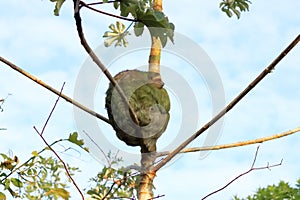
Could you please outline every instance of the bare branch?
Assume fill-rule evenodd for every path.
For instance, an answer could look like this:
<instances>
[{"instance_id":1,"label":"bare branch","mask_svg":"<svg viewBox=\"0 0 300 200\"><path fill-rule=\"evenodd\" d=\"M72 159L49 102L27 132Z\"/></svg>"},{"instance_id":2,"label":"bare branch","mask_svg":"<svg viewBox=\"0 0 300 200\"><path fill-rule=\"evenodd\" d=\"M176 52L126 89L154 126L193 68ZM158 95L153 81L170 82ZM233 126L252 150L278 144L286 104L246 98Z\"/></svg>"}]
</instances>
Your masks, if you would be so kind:
<instances>
[{"instance_id":1,"label":"bare branch","mask_svg":"<svg viewBox=\"0 0 300 200\"><path fill-rule=\"evenodd\" d=\"M8 66L20 73L26 77L30 79L43 87L47 89L53 93L60 96L63 99L77 107L84 111L109 124L110 124L110 122L107 118L88 108L81 104L75 100L62 93L60 95L60 92L49 85L45 83L41 80L22 69L9 61L0 56L0 61L4 63Z\"/></svg>"},{"instance_id":2,"label":"bare branch","mask_svg":"<svg viewBox=\"0 0 300 200\"><path fill-rule=\"evenodd\" d=\"M221 191L222 190L223 190L235 181L241 177L251 172L251 171L258 170L269 169L270 171L270 168L276 167L282 165L283 160L280 161L282 162L275 164L271 165L270 166L268 162L267 165L262 167L257 167L255 168L254 166L257 158L259 147L259 145L256 150L252 165L251 164L251 168L247 171L239 175L226 184L226 185L219 189L215 191L214 191L211 193L202 198L202 200L203 200L214 194L215 194Z\"/></svg>"},{"instance_id":3,"label":"bare branch","mask_svg":"<svg viewBox=\"0 0 300 200\"><path fill-rule=\"evenodd\" d=\"M60 96L60 95L59 95L49 115L47 120L44 125L42 132L39 132L35 126L34 125L34 129L39 135L43 141L47 146L55 155L60 161L62 163L67 175L80 194L83 200L84 200L84 196L80 189L73 178L72 177L68 169L68 167L63 160L53 148L51 147L43 136L44 131L54 110L56 107L58 100L59 102ZM60 94L61 94L64 86L64 84L61 89Z\"/></svg>"},{"instance_id":4,"label":"bare branch","mask_svg":"<svg viewBox=\"0 0 300 200\"><path fill-rule=\"evenodd\" d=\"M247 87L220 112L208 122L200 129L185 141L173 151L165 158L159 163L155 166L153 168L154 172L158 170L166 164L191 142L199 136L216 122L221 118L229 111L255 87L266 75L270 73L281 60L288 54L291 49L295 47L300 40L300 33L294 40L293 42L289 44L287 48L281 52L279 56L254 79Z\"/></svg>"},{"instance_id":5,"label":"bare branch","mask_svg":"<svg viewBox=\"0 0 300 200\"><path fill-rule=\"evenodd\" d=\"M44 125L41 132L41 136L43 134L46 127L54 111L54 109L55 109L60 98L59 97L61 96L59 96L55 102L55 103L49 115L48 116ZM65 81L62 86L62 88L60 92L60 95L62 91L65 85Z\"/></svg>"},{"instance_id":6,"label":"bare branch","mask_svg":"<svg viewBox=\"0 0 300 200\"><path fill-rule=\"evenodd\" d=\"M228 148L232 148L237 147L261 143L272 140L277 139L294 134L295 133L300 131L300 127L297 127L297 128L278 134L274 134L274 135L256 139L238 142L234 143L219 145L215 146L201 147L188 148L181 151L178 153L186 153L204 151L215 150L219 150ZM157 157L165 156L171 153L170 151L164 151L166 152L161 152L157 153Z\"/></svg>"},{"instance_id":7,"label":"bare branch","mask_svg":"<svg viewBox=\"0 0 300 200\"><path fill-rule=\"evenodd\" d=\"M83 129L83 132L90 140L101 152L105 158L107 162L108 165L111 166L111 163L107 156L100 146L94 141L95 140L91 138L89 134L85 131Z\"/></svg>"},{"instance_id":8,"label":"bare branch","mask_svg":"<svg viewBox=\"0 0 300 200\"><path fill-rule=\"evenodd\" d=\"M0 112L4 111L3 110L2 106L3 106L6 100L11 94L9 92L5 98L1 98L0 101ZM0 129L1 130L6 130L4 129Z\"/></svg>"},{"instance_id":9,"label":"bare branch","mask_svg":"<svg viewBox=\"0 0 300 200\"><path fill-rule=\"evenodd\" d=\"M157 195L157 196L152 198L151 200L161 198L166 196L164 195Z\"/></svg>"},{"instance_id":10,"label":"bare branch","mask_svg":"<svg viewBox=\"0 0 300 200\"><path fill-rule=\"evenodd\" d=\"M81 21L80 11L80 7L81 1L79 0L73 0L74 4L74 17L76 24L78 35L80 39L81 44L94 62L102 71L106 76L110 82L117 90L123 100L127 105L130 113L133 118L134 122L138 125L138 120L136 115L132 108L129 104L129 102L126 96L120 87L112 76L108 70L100 60L98 57L91 48L87 42L84 35Z\"/></svg>"}]
</instances>

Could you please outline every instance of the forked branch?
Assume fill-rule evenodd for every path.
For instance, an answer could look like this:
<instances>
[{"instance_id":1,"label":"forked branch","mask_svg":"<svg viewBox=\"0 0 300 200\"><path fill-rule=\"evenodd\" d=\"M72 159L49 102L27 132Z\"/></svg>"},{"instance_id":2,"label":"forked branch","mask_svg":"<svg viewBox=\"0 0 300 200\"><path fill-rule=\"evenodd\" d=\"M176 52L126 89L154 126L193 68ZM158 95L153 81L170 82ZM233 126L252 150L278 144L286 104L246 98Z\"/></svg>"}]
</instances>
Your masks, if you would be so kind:
<instances>
[{"instance_id":1,"label":"forked branch","mask_svg":"<svg viewBox=\"0 0 300 200\"><path fill-rule=\"evenodd\" d=\"M279 161L281 162L276 164L271 165L270 166L268 162L267 165L262 167L254 167L254 166L256 162L257 157L259 148L259 145L256 150L252 165L251 166L249 170L239 175L233 179L224 186L219 189L214 191L202 198L202 200L203 200L214 194L215 194L223 190L238 179L243 176L255 170L272 169L270 168L276 167L282 165L283 160Z\"/></svg>"},{"instance_id":2,"label":"forked branch","mask_svg":"<svg viewBox=\"0 0 300 200\"><path fill-rule=\"evenodd\" d=\"M79 192L82 199L83 200L84 200L84 196L79 187L73 178L68 169L68 167L61 157L58 154L46 140L43 135L43 134L48 123L53 113L60 98L60 95L59 95L48 117L45 123L41 132L40 133L34 125L34 129L39 135L43 141L47 146L55 155L60 161L62 163L67 175L70 179L73 184L77 190ZM60 92L61 93L63 89L64 85L63 85Z\"/></svg>"}]
</instances>

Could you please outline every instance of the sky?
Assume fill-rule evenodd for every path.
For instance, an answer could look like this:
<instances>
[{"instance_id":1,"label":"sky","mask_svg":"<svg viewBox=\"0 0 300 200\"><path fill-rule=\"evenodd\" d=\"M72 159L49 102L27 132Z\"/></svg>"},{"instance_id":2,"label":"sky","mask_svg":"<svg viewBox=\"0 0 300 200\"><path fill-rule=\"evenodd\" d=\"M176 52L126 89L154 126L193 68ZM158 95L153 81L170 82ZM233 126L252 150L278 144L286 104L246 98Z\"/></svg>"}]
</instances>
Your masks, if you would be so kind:
<instances>
[{"instance_id":1,"label":"sky","mask_svg":"<svg viewBox=\"0 0 300 200\"><path fill-rule=\"evenodd\" d=\"M180 138L186 138L211 118L222 103L222 98L227 104L256 77L300 32L299 12L300 2L291 0L283 1L253 1L248 12L242 14L241 19L229 18L218 9L219 1L183 1L174 1L166 0L163 5L165 13L176 26L175 53L181 49L180 42L192 42L182 46L184 52L191 56L198 52L188 44L198 44L207 54L201 54L200 59L210 59L214 64L209 71L216 70L214 82L220 78L223 95L215 97L215 91L205 74L205 67L200 67L200 73L194 71L198 66L193 66L191 60L185 60L179 55L172 54L172 44L168 46L171 50L163 53L162 63L166 68L162 75L166 80L166 87L170 93L172 104L170 125L158 144L158 149L170 150L169 141L176 146L175 133L181 133ZM64 93L72 97L76 97L81 70L85 69L87 56L80 44L74 23L72 8L72 1L67 1L58 18L53 15L54 4L49 1L22 1L12 0L3 2L0 11L0 55L59 90L65 81ZM267 136L293 129L300 125L300 92L298 88L300 68L300 46L298 45L279 63L274 71L270 74L234 108L226 116L212 143L224 144ZM3 110L0 114L0 128L8 129L0 132L0 152L6 153L11 152L23 161L30 157L31 151L42 149L44 145L32 126L41 129L57 97L53 94L0 62L0 98L8 97L3 105ZM204 157L199 152L181 155L157 173L154 183L156 187L155 194L165 195L164 199L200 199L209 193L221 188L232 179L250 168L258 145L253 145L211 152ZM269 184L276 184L281 180L287 181L293 186L299 177L299 133L290 136L261 144L255 166L259 167L278 163L283 159L282 165L268 170L254 171L236 181L227 188L208 199L230 199L235 195L244 197L255 192L258 187L263 187ZM74 131L82 132L83 126L80 121L87 122L89 117L79 121L72 105L61 99L45 131L46 140L50 142L63 137ZM64 159L82 169L81 173L75 176L81 188L88 187L88 178L93 177L102 168L101 155L73 151L61 154ZM84 10L82 14L85 34L93 49L103 52L103 40L102 35L115 20L109 17L103 16ZM115 74L120 71L146 65L148 53L145 49L136 50L132 53L123 54L109 63L110 54L102 55L105 64L109 64L111 72ZM81 99L90 103L93 109L105 115L104 100L108 81L102 77L91 89L92 99ZM172 77L165 75L172 72L180 76L190 87L192 94L191 101L196 101L195 109L188 115L181 110L190 102L183 98L184 93L176 91L179 86L172 82ZM114 136L109 138L111 144L115 142L135 156L138 152L138 148L129 148L117 140L112 129L102 122L95 120L98 126L90 131L95 140L100 136L99 130ZM190 146L202 146L208 136L204 134ZM71 194L73 199L79 199L75 190ZM107 48L108 53L120 48ZM57 146L57 151L63 151L63 146ZM182 132L178 130L183 127Z\"/></svg>"}]
</instances>

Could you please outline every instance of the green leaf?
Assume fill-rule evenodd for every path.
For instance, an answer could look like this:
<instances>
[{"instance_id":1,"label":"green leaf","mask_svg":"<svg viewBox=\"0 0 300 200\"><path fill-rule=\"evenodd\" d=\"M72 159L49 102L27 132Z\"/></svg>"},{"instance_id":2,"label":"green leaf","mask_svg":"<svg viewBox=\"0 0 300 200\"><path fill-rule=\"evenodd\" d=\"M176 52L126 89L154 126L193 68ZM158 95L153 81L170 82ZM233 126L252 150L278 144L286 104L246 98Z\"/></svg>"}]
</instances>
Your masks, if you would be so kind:
<instances>
[{"instance_id":1,"label":"green leaf","mask_svg":"<svg viewBox=\"0 0 300 200\"><path fill-rule=\"evenodd\" d=\"M68 140L73 143L81 147L84 143L82 139L79 140L78 137L78 133L76 132L74 132L70 134Z\"/></svg>"},{"instance_id":2,"label":"green leaf","mask_svg":"<svg viewBox=\"0 0 300 200\"><path fill-rule=\"evenodd\" d=\"M232 12L229 10L227 10L225 11L228 17L232 17Z\"/></svg>"},{"instance_id":3,"label":"green leaf","mask_svg":"<svg viewBox=\"0 0 300 200\"><path fill-rule=\"evenodd\" d=\"M7 174L3 172L0 174L0 178L2 176L6 177L7 175Z\"/></svg>"},{"instance_id":4,"label":"green leaf","mask_svg":"<svg viewBox=\"0 0 300 200\"><path fill-rule=\"evenodd\" d=\"M151 1L143 0L119 0L120 9L121 13L120 12L121 16L127 17L130 14L136 19L140 14L145 13L145 10L150 7L152 7L151 5ZM118 7L115 5L113 6L117 9Z\"/></svg>"},{"instance_id":5,"label":"green leaf","mask_svg":"<svg viewBox=\"0 0 300 200\"><path fill-rule=\"evenodd\" d=\"M173 23L169 23L168 26L167 36L168 36L172 43L174 43L174 35L175 25Z\"/></svg>"},{"instance_id":6,"label":"green leaf","mask_svg":"<svg viewBox=\"0 0 300 200\"><path fill-rule=\"evenodd\" d=\"M241 14L238 10L234 9L231 10L236 14L236 15L238 19L240 18L240 14Z\"/></svg>"},{"instance_id":7,"label":"green leaf","mask_svg":"<svg viewBox=\"0 0 300 200\"><path fill-rule=\"evenodd\" d=\"M143 34L144 28L144 24L141 22L136 22L134 25L134 32L136 36L139 36Z\"/></svg>"},{"instance_id":8,"label":"green leaf","mask_svg":"<svg viewBox=\"0 0 300 200\"><path fill-rule=\"evenodd\" d=\"M37 151L33 151L31 154L36 157L38 156L38 152Z\"/></svg>"},{"instance_id":9,"label":"green leaf","mask_svg":"<svg viewBox=\"0 0 300 200\"><path fill-rule=\"evenodd\" d=\"M9 158L6 154L0 153L0 154L4 159L8 159Z\"/></svg>"},{"instance_id":10,"label":"green leaf","mask_svg":"<svg viewBox=\"0 0 300 200\"><path fill-rule=\"evenodd\" d=\"M20 188L23 187L23 184L19 179L15 178L11 178L11 183L15 186Z\"/></svg>"},{"instance_id":11,"label":"green leaf","mask_svg":"<svg viewBox=\"0 0 300 200\"><path fill-rule=\"evenodd\" d=\"M10 179L6 179L4 185L4 189L9 189L10 187Z\"/></svg>"},{"instance_id":12,"label":"green leaf","mask_svg":"<svg viewBox=\"0 0 300 200\"><path fill-rule=\"evenodd\" d=\"M156 11L155 11L148 9L143 15L139 16L138 20L145 24L148 27L158 27L167 28L164 25L169 22L168 21L168 20L162 12Z\"/></svg>"},{"instance_id":13,"label":"green leaf","mask_svg":"<svg viewBox=\"0 0 300 200\"><path fill-rule=\"evenodd\" d=\"M151 35L155 37L159 37L161 41L163 47L165 46L167 42L167 38L169 38L172 42L174 41L173 36L174 38L174 31L175 27L173 23L169 23L169 21L168 19L163 12L158 11L154 11L150 9L148 9L143 15L139 16L138 20L147 26L150 31Z\"/></svg>"},{"instance_id":14,"label":"green leaf","mask_svg":"<svg viewBox=\"0 0 300 200\"><path fill-rule=\"evenodd\" d=\"M120 1L120 6L121 16L127 17L131 12L131 14L132 16L136 18L138 12L142 12L138 6L137 1L135 0L124 0Z\"/></svg>"},{"instance_id":15,"label":"green leaf","mask_svg":"<svg viewBox=\"0 0 300 200\"><path fill-rule=\"evenodd\" d=\"M4 193L0 192L0 200L6 200L6 195Z\"/></svg>"},{"instance_id":16,"label":"green leaf","mask_svg":"<svg viewBox=\"0 0 300 200\"><path fill-rule=\"evenodd\" d=\"M78 139L78 133L76 132L74 132L70 134L68 140L69 141L77 145L86 151L89 152L89 149L88 148L83 146L84 144L84 143L83 139Z\"/></svg>"},{"instance_id":17,"label":"green leaf","mask_svg":"<svg viewBox=\"0 0 300 200\"><path fill-rule=\"evenodd\" d=\"M65 1L66 0L49 0L52 2L56 2L55 6L54 13L55 16L59 16L59 13L62 6Z\"/></svg>"},{"instance_id":18,"label":"green leaf","mask_svg":"<svg viewBox=\"0 0 300 200\"><path fill-rule=\"evenodd\" d=\"M61 197L62 198L65 200L68 200L70 196L70 193L63 188L54 188L45 193L45 195L50 196L52 195Z\"/></svg>"},{"instance_id":19,"label":"green leaf","mask_svg":"<svg viewBox=\"0 0 300 200\"><path fill-rule=\"evenodd\" d=\"M115 1L114 4L113 4L115 9L118 9L119 5L120 5L118 1Z\"/></svg>"}]
</instances>

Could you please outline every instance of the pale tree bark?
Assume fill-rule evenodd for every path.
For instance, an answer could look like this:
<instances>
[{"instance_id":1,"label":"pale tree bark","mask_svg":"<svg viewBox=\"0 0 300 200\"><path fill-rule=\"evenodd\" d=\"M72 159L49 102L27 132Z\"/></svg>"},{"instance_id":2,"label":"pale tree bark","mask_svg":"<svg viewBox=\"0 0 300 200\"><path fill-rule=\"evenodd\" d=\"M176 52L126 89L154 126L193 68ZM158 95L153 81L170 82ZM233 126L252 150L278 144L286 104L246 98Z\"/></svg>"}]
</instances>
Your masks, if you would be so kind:
<instances>
[{"instance_id":1,"label":"pale tree bark","mask_svg":"<svg viewBox=\"0 0 300 200\"><path fill-rule=\"evenodd\" d=\"M141 200L146 200L153 199L153 181L156 175L156 172L151 169L154 164L156 156L156 152L152 152L154 153L141 154L141 161L142 173L137 192L138 192L138 199ZM153 72L161 74L160 73L160 62L162 45L160 40L159 37L152 36L151 41L151 48L149 58L149 72ZM162 0L154 0L153 3L153 9L157 11L162 11Z\"/></svg>"},{"instance_id":2,"label":"pale tree bark","mask_svg":"<svg viewBox=\"0 0 300 200\"><path fill-rule=\"evenodd\" d=\"M162 46L159 37L156 37L152 36L152 41L150 54L149 59L149 71L152 72L160 73L160 66L161 50ZM153 9L157 11L162 11L162 0L154 0L153 5Z\"/></svg>"}]
</instances>

